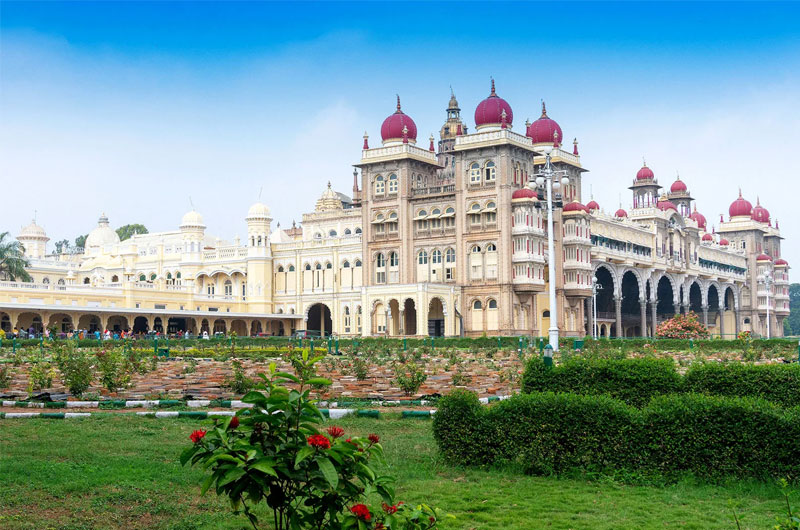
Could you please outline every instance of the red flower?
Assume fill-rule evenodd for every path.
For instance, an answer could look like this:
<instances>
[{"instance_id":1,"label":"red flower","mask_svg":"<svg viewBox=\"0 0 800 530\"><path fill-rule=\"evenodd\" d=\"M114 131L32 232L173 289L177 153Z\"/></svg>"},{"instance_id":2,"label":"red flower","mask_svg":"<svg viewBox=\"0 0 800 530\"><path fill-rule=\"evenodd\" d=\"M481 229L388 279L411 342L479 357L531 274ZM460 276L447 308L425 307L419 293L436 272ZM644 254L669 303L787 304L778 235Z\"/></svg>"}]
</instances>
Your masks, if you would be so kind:
<instances>
[{"instance_id":1,"label":"red flower","mask_svg":"<svg viewBox=\"0 0 800 530\"><path fill-rule=\"evenodd\" d=\"M397 505L389 505L386 503L382 503L382 507L384 511L388 514L393 514L397 512L399 504Z\"/></svg>"},{"instance_id":2,"label":"red flower","mask_svg":"<svg viewBox=\"0 0 800 530\"><path fill-rule=\"evenodd\" d=\"M233 416L229 424L229 428L232 429L236 429L239 425L239 419L237 416Z\"/></svg>"},{"instance_id":3,"label":"red flower","mask_svg":"<svg viewBox=\"0 0 800 530\"><path fill-rule=\"evenodd\" d=\"M432 516L428 518L430 519L429 520L431 524L435 523L436 521L436 519Z\"/></svg>"},{"instance_id":4,"label":"red flower","mask_svg":"<svg viewBox=\"0 0 800 530\"><path fill-rule=\"evenodd\" d=\"M191 433L190 438L191 441L196 444L199 443L202 438L206 435L206 431L204 430L196 430Z\"/></svg>"},{"instance_id":5,"label":"red flower","mask_svg":"<svg viewBox=\"0 0 800 530\"><path fill-rule=\"evenodd\" d=\"M371 521L371 515L367 506L363 504L358 504L351 507L350 510L357 518L367 522Z\"/></svg>"},{"instance_id":6,"label":"red flower","mask_svg":"<svg viewBox=\"0 0 800 530\"><path fill-rule=\"evenodd\" d=\"M315 434L307 438L308 445L312 447L326 449L330 449L331 444L329 439L323 435L319 434Z\"/></svg>"},{"instance_id":7,"label":"red flower","mask_svg":"<svg viewBox=\"0 0 800 530\"><path fill-rule=\"evenodd\" d=\"M336 426L332 426L327 429L328 434L333 438L336 439L344 435L344 429L340 427Z\"/></svg>"},{"instance_id":8,"label":"red flower","mask_svg":"<svg viewBox=\"0 0 800 530\"><path fill-rule=\"evenodd\" d=\"M380 441L380 437L376 434L370 434L368 437L369 441L373 444L375 444L379 442Z\"/></svg>"}]
</instances>

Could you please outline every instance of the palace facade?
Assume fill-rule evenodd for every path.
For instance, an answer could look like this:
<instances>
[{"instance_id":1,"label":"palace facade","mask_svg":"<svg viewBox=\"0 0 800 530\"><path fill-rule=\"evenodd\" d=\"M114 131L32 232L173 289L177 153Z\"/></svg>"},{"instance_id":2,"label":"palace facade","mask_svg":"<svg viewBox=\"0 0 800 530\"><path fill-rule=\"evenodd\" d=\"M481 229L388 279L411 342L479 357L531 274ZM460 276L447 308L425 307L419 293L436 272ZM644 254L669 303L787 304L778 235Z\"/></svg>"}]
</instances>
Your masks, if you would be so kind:
<instances>
[{"instance_id":1,"label":"palace facade","mask_svg":"<svg viewBox=\"0 0 800 530\"><path fill-rule=\"evenodd\" d=\"M548 334L551 311L557 311L559 331L565 336L587 336L595 326L603 336L650 336L660 322L678 313L695 312L715 335L730 336L746 329L760 335L780 336L789 310L787 262L780 257L781 238L778 225L758 200L755 207L740 194L729 207L729 218L711 230L680 177L665 190L646 164L631 179L632 208L608 212L592 199L583 205L583 168L576 139L567 150L561 128L542 105L541 117L514 132L512 107L496 93L493 81L490 94L474 110L475 131L469 131L455 96L451 96L437 142L431 135L428 147L419 146L416 123L400 106L381 125L381 145L371 148L366 132L350 195L336 192L329 183L311 213L303 214L301 226L273 227L269 207L257 202L246 212L246 240L226 241L208 234L202 216L194 210L184 215L177 230L137 235L122 241L103 214L81 250L48 254L46 231L34 222L19 232L33 282L0 281L0 324L2 328L117 329L202 332L235 331L238 335L286 335L305 328L347 336L379 336ZM554 194L554 263L548 261L546 196L531 183L547 162L565 182ZM555 267L557 308L548 305L548 267Z\"/></svg>"}]
</instances>

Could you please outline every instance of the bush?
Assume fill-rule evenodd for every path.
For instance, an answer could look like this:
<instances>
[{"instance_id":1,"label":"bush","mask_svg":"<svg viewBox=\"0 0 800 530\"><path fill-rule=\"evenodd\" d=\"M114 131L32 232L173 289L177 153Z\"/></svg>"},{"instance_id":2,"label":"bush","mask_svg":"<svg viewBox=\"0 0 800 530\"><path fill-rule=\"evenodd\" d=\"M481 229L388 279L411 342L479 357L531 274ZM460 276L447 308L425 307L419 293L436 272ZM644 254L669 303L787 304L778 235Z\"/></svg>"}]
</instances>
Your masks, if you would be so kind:
<instances>
[{"instance_id":1,"label":"bush","mask_svg":"<svg viewBox=\"0 0 800 530\"><path fill-rule=\"evenodd\" d=\"M42 361L36 363L30 368L28 389L29 393L38 390L49 388L52 386L52 381L56 374L55 371L50 363Z\"/></svg>"},{"instance_id":2,"label":"bush","mask_svg":"<svg viewBox=\"0 0 800 530\"><path fill-rule=\"evenodd\" d=\"M232 377L224 379L222 386L229 389L235 394L244 394L246 393L255 386L255 381L247 376L244 370L242 361L234 360L232 363Z\"/></svg>"},{"instance_id":3,"label":"bush","mask_svg":"<svg viewBox=\"0 0 800 530\"><path fill-rule=\"evenodd\" d=\"M670 359L590 359L574 357L563 364L550 368L545 367L543 360L537 356L528 361L523 377L522 392L569 392L586 395L607 395L634 406L644 406L655 395L679 392L682 388L681 376L676 371L675 363Z\"/></svg>"},{"instance_id":4,"label":"bush","mask_svg":"<svg viewBox=\"0 0 800 530\"><path fill-rule=\"evenodd\" d=\"M413 362L409 362L395 368L395 376L394 383L408 396L415 394L427 379L426 375L423 368L419 367Z\"/></svg>"},{"instance_id":5,"label":"bush","mask_svg":"<svg viewBox=\"0 0 800 530\"><path fill-rule=\"evenodd\" d=\"M127 386L130 382L131 376L131 366L120 348L103 349L96 354L97 360L97 366L103 387L112 393Z\"/></svg>"},{"instance_id":6,"label":"bush","mask_svg":"<svg viewBox=\"0 0 800 530\"><path fill-rule=\"evenodd\" d=\"M798 409L784 410L763 400L714 397L695 394L659 396L641 410L605 396L585 396L549 393L521 394L487 407L479 406L475 395L464 391L456 391L441 399L433 423L434 436L444 458L457 464L486 466L511 465L529 473L560 474L573 470L590 471L613 471L676 478L686 472L705 477L788 477L795 481L800 475L800 447L795 442L800 434L800 415Z\"/></svg>"},{"instance_id":7,"label":"bush","mask_svg":"<svg viewBox=\"0 0 800 530\"><path fill-rule=\"evenodd\" d=\"M12 379L12 372L10 368L9 368L7 364L0 364L0 389L5 389L9 387Z\"/></svg>"},{"instance_id":8,"label":"bush","mask_svg":"<svg viewBox=\"0 0 800 530\"><path fill-rule=\"evenodd\" d=\"M73 396L80 396L90 387L93 377L93 361L87 353L78 350L70 343L58 357L58 365L65 385Z\"/></svg>"},{"instance_id":9,"label":"bush","mask_svg":"<svg viewBox=\"0 0 800 530\"><path fill-rule=\"evenodd\" d=\"M755 365L743 363L699 363L691 366L684 378L686 391L722 396L737 397L757 397L787 407L800 406L800 365L794 364Z\"/></svg>"},{"instance_id":10,"label":"bush","mask_svg":"<svg viewBox=\"0 0 800 530\"><path fill-rule=\"evenodd\" d=\"M691 312L687 315L676 315L672 318L663 322L657 326L656 335L660 338L687 339L697 339L709 337L709 332L707 328L699 322L696 314Z\"/></svg>"}]
</instances>

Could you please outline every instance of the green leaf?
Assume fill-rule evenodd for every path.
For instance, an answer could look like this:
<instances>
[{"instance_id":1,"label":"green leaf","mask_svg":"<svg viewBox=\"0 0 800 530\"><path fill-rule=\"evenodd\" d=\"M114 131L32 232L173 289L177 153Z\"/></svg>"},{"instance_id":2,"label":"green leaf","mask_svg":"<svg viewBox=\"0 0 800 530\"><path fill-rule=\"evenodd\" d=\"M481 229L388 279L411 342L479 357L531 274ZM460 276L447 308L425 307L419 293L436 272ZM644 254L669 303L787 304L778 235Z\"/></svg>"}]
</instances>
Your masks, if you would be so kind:
<instances>
[{"instance_id":1,"label":"green leaf","mask_svg":"<svg viewBox=\"0 0 800 530\"><path fill-rule=\"evenodd\" d=\"M180 456L180 462L182 466L186 464L197 451L199 446L193 445L183 450Z\"/></svg>"},{"instance_id":2,"label":"green leaf","mask_svg":"<svg viewBox=\"0 0 800 530\"><path fill-rule=\"evenodd\" d=\"M201 495L204 495L212 484L217 474L215 473L209 476L204 482L202 486L201 493Z\"/></svg>"},{"instance_id":3,"label":"green leaf","mask_svg":"<svg viewBox=\"0 0 800 530\"><path fill-rule=\"evenodd\" d=\"M251 469L255 469L276 477L277 479L278 475L273 468L274 464L274 460L269 458L260 459L250 466Z\"/></svg>"},{"instance_id":4,"label":"green leaf","mask_svg":"<svg viewBox=\"0 0 800 530\"><path fill-rule=\"evenodd\" d=\"M310 385L323 385L328 386L332 384L332 381L328 379L320 377L315 377L317 378L312 378L307 380L306 383Z\"/></svg>"},{"instance_id":5,"label":"green leaf","mask_svg":"<svg viewBox=\"0 0 800 530\"><path fill-rule=\"evenodd\" d=\"M369 478L370 482L374 482L376 477L374 471L370 468L364 464L360 462L356 464L356 469L364 475Z\"/></svg>"},{"instance_id":6,"label":"green leaf","mask_svg":"<svg viewBox=\"0 0 800 530\"><path fill-rule=\"evenodd\" d=\"M333 465L329 459L322 457L317 462L318 466L324 477L334 490L338 485L338 479L339 481L338 473Z\"/></svg>"},{"instance_id":7,"label":"green leaf","mask_svg":"<svg viewBox=\"0 0 800 530\"><path fill-rule=\"evenodd\" d=\"M291 380L291 381L296 383L300 383L300 379L295 376L289 373L283 372L277 372L276 371L275 376Z\"/></svg>"},{"instance_id":8,"label":"green leaf","mask_svg":"<svg viewBox=\"0 0 800 530\"><path fill-rule=\"evenodd\" d=\"M245 403L256 404L265 404L267 398L262 393L255 391L249 391L246 395L242 397L241 401Z\"/></svg>"},{"instance_id":9,"label":"green leaf","mask_svg":"<svg viewBox=\"0 0 800 530\"><path fill-rule=\"evenodd\" d=\"M245 474L245 470L237 467L233 467L227 471L224 475L218 482L217 487L219 488L239 478Z\"/></svg>"},{"instance_id":10,"label":"green leaf","mask_svg":"<svg viewBox=\"0 0 800 530\"><path fill-rule=\"evenodd\" d=\"M313 453L314 453L315 449L309 446L306 446L298 451L295 461L295 468L301 462Z\"/></svg>"}]
</instances>

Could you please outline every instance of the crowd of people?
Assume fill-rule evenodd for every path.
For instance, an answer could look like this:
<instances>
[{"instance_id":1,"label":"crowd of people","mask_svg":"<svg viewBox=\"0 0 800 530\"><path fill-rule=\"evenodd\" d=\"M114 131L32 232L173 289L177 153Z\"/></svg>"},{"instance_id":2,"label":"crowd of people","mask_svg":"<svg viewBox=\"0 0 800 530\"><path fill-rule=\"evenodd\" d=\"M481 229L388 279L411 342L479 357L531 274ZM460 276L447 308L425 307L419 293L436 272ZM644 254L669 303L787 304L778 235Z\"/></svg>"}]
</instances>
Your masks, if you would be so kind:
<instances>
[{"instance_id":1,"label":"crowd of people","mask_svg":"<svg viewBox=\"0 0 800 530\"><path fill-rule=\"evenodd\" d=\"M211 337L208 331L204 330L197 335L179 330L175 333L166 335L160 331L152 330L145 332L135 332L129 329L125 330L113 330L105 329L104 331L96 330L79 329L70 331L65 333L57 333L53 332L48 328L44 328L40 333L32 326L26 330L15 327L9 332L0 329L0 339L5 338L27 339L36 338L43 338L47 340L56 338L75 339L115 340L134 339L146 337L149 338L158 338L165 337L181 339L185 338L188 339L199 338L208 341Z\"/></svg>"}]
</instances>

